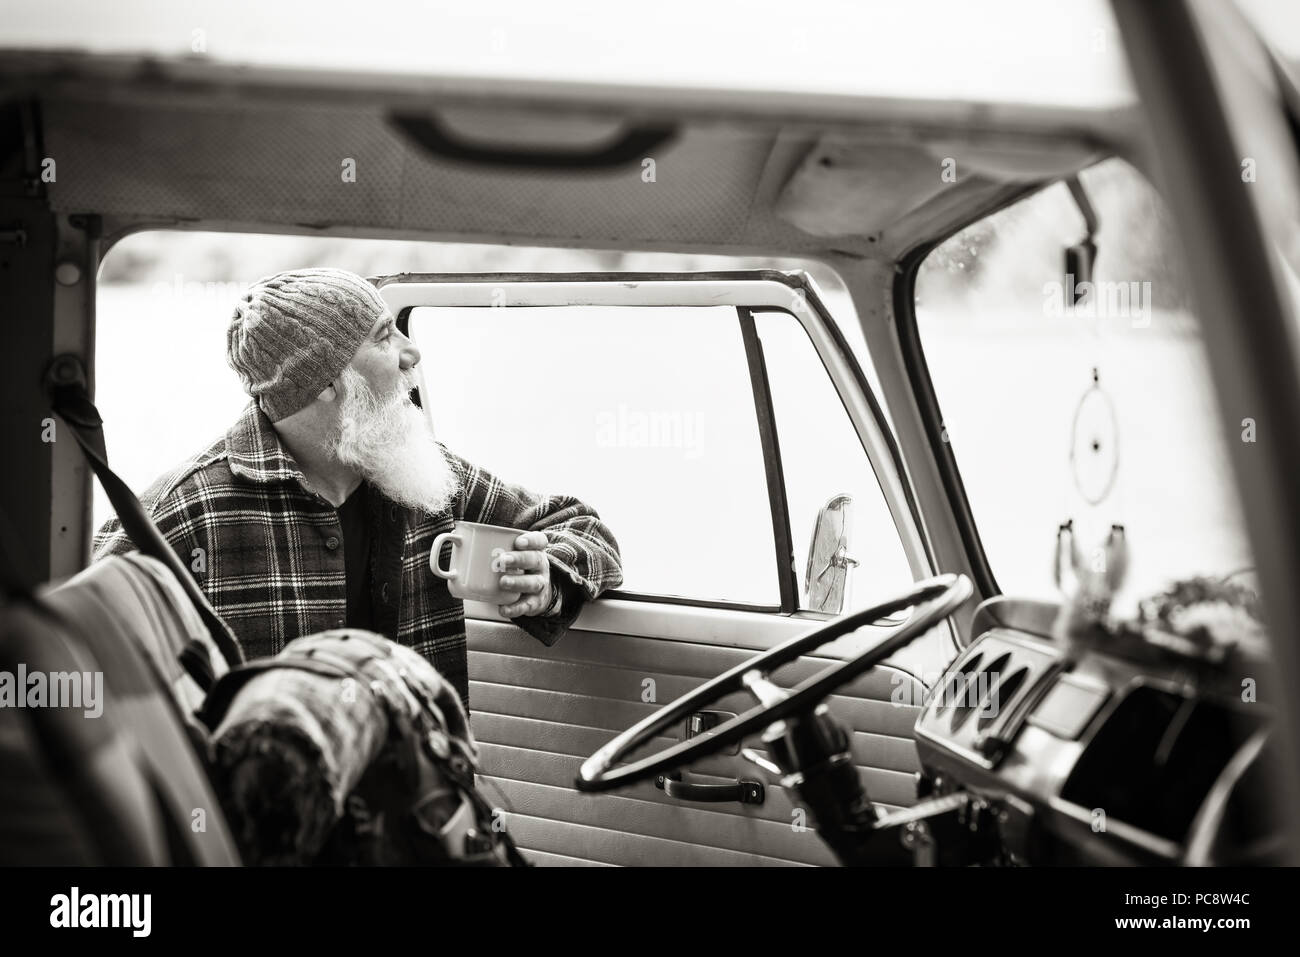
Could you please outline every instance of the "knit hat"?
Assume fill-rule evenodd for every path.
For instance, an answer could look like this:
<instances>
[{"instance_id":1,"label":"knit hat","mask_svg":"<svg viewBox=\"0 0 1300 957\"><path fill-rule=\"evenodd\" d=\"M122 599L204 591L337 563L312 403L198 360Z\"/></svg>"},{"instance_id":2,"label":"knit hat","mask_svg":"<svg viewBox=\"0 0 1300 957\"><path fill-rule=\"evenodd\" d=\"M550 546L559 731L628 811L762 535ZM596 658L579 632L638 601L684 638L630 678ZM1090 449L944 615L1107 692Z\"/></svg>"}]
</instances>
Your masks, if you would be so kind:
<instances>
[{"instance_id":1,"label":"knit hat","mask_svg":"<svg viewBox=\"0 0 1300 957\"><path fill-rule=\"evenodd\" d=\"M227 334L227 361L241 379L247 393L257 400L270 420L276 422L308 406L347 366L386 307L376 288L362 277L340 269L318 268L282 272L256 281L236 305Z\"/></svg>"}]
</instances>

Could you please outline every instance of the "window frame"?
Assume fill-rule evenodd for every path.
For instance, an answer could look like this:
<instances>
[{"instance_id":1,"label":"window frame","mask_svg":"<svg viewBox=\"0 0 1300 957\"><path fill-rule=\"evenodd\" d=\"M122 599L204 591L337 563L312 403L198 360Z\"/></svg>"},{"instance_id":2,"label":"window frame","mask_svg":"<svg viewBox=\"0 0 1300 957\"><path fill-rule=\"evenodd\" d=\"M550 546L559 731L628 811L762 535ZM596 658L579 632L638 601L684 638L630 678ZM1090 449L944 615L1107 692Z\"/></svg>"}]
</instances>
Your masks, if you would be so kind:
<instances>
[{"instance_id":1,"label":"window frame","mask_svg":"<svg viewBox=\"0 0 1300 957\"><path fill-rule=\"evenodd\" d=\"M916 315L916 281L922 263L936 248L961 231L1043 188L1036 186L960 225L936 240L915 247L901 258L893 289L894 313L901 355L925 434L971 570L979 593L985 600L1002 594L987 557L951 444L943 439L943 418L920 338Z\"/></svg>"},{"instance_id":2,"label":"window frame","mask_svg":"<svg viewBox=\"0 0 1300 957\"><path fill-rule=\"evenodd\" d=\"M882 491L914 580L934 575L933 554L896 441L877 398L842 333L820 299L809 277L801 271L750 270L744 271L681 273L490 273L406 274L371 278L393 310L402 333L409 331L410 310L418 306L502 308L493 298L495 287L511 287L508 308L571 305L656 306L735 306L745 351L764 461L778 579L780 605L761 605L614 590L606 594L621 600L822 619L830 617L800 610L797 575L782 463L764 357L754 321L754 312L785 312L802 325L848 415Z\"/></svg>"}]
</instances>

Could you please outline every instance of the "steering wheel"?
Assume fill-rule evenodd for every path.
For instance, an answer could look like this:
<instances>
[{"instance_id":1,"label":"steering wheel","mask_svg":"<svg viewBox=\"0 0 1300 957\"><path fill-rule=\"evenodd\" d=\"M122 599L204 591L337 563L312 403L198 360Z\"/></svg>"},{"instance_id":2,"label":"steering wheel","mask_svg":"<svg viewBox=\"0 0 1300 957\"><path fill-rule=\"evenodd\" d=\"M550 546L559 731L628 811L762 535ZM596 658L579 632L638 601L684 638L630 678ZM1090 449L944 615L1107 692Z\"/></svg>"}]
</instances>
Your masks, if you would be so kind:
<instances>
[{"instance_id":1,"label":"steering wheel","mask_svg":"<svg viewBox=\"0 0 1300 957\"><path fill-rule=\"evenodd\" d=\"M963 574L947 574L918 582L906 593L863 610L839 616L733 668L646 717L595 752L581 767L574 786L581 791L596 792L636 783L664 771L702 759L785 717L810 711L825 697L918 638L954 612L972 593L972 584ZM907 608L916 609L904 623L859 655L827 668L786 692L767 679L776 669L848 633ZM758 705L706 733L672 745L655 754L613 770L612 766L677 722L743 687L753 695Z\"/></svg>"}]
</instances>

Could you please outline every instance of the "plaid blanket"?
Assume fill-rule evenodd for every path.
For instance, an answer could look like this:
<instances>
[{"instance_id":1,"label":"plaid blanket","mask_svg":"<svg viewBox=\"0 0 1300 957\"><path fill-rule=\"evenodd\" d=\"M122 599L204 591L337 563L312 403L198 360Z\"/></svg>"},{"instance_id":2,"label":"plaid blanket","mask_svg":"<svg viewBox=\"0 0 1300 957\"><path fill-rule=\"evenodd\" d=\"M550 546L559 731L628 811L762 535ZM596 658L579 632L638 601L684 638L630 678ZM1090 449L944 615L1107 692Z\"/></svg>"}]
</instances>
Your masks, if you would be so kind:
<instances>
[{"instance_id":1,"label":"plaid blanket","mask_svg":"<svg viewBox=\"0 0 1300 957\"><path fill-rule=\"evenodd\" d=\"M336 508L312 490L256 403L251 403L226 434L153 484L140 497L147 511L199 583L215 610L230 624L249 658L274 655L296 637L345 626L346 582L341 526ZM554 645L577 616L583 602L623 582L617 541L593 509L572 497L538 494L500 479L447 450L461 477L461 489L451 508L434 516L396 504L375 490L370 496L372 597L376 631L421 653L457 691L468 712L469 696L463 602L448 593L446 582L433 575L428 564L433 538L462 520L547 532L554 585L564 593L558 615L513 619L522 629L546 645ZM115 517L104 524L94 538L95 559L135 548Z\"/></svg>"}]
</instances>

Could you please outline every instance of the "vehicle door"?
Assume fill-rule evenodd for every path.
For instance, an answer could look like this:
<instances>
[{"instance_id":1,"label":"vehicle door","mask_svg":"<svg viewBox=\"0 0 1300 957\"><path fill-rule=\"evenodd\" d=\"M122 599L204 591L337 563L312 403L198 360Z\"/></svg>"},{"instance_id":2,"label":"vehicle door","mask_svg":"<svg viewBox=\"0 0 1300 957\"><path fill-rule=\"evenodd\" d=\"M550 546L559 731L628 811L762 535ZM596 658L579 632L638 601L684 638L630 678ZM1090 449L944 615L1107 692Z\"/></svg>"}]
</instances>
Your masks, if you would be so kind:
<instances>
[{"instance_id":1,"label":"vehicle door","mask_svg":"<svg viewBox=\"0 0 1300 957\"><path fill-rule=\"evenodd\" d=\"M581 760L643 716L750 656L842 611L880 600L933 573L900 459L876 396L816 290L802 273L743 272L702 274L400 275L377 280L401 327L422 350L420 399L441 442L474 464L536 491L573 495L595 508L620 542L625 584L586 606L570 631L550 649L529 637L488 605L466 602L472 727L482 750L480 784L527 855L539 864L774 865L834 863L797 796L732 749L683 771L684 781L708 785L762 782L763 803L680 801L652 781L607 794L580 794L572 787ZM950 633L940 629L830 698L831 710L852 728L858 768L870 795L885 808L909 807L916 798L917 759L911 732L924 687L955 653ZM883 635L892 624L882 621L776 673L786 687ZM706 729L717 714L698 714L657 748ZM734 695L717 706L734 715L753 703Z\"/></svg>"}]
</instances>

